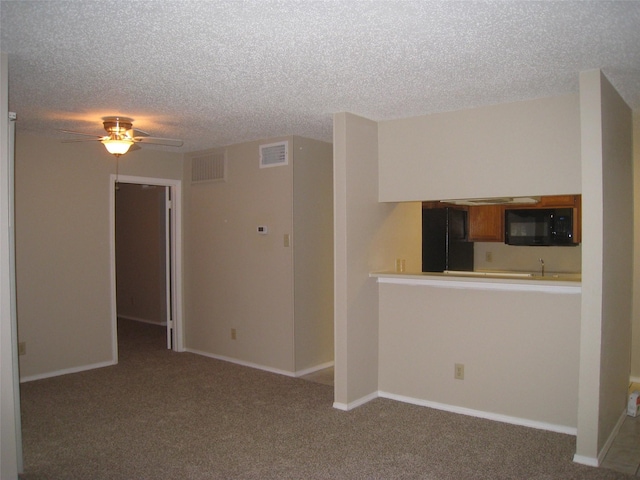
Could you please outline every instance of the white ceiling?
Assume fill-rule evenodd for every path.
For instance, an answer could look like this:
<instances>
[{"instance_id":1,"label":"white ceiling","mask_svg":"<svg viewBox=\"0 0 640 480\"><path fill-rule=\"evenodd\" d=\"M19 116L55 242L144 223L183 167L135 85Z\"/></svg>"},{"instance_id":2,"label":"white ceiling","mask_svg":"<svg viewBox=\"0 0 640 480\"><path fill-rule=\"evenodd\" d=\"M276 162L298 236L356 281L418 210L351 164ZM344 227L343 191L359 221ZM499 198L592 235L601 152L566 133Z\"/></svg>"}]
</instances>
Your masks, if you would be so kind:
<instances>
[{"instance_id":1,"label":"white ceiling","mask_svg":"<svg viewBox=\"0 0 640 480\"><path fill-rule=\"evenodd\" d=\"M100 117L117 114L135 118L135 126L158 136L183 138L184 146L178 151L192 151L268 137L293 134L332 141L332 114L346 110L376 121L577 92L579 72L600 67L633 110L640 110L640 1L485 1L481 2L313 0L251 1L0 1L1 50L9 54L10 84L10 110L18 112L18 130L56 137L59 127L103 135Z\"/></svg>"}]
</instances>

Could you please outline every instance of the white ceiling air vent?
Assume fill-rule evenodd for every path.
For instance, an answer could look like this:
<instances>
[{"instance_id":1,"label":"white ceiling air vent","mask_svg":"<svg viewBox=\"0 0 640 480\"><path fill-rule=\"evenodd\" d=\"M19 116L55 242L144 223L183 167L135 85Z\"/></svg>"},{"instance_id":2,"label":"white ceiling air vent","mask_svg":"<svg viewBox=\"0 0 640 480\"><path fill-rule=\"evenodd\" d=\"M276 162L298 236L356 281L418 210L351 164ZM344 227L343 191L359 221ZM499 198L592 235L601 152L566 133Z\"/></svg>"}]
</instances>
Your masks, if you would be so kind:
<instances>
[{"instance_id":1,"label":"white ceiling air vent","mask_svg":"<svg viewBox=\"0 0 640 480\"><path fill-rule=\"evenodd\" d=\"M288 140L283 142L273 143L272 144L260 145L260 168L263 168L288 165Z\"/></svg>"},{"instance_id":2,"label":"white ceiling air vent","mask_svg":"<svg viewBox=\"0 0 640 480\"><path fill-rule=\"evenodd\" d=\"M227 165L225 152L220 152L216 153L212 153L192 158L192 183L217 182L222 182L226 181L226 163Z\"/></svg>"}]
</instances>

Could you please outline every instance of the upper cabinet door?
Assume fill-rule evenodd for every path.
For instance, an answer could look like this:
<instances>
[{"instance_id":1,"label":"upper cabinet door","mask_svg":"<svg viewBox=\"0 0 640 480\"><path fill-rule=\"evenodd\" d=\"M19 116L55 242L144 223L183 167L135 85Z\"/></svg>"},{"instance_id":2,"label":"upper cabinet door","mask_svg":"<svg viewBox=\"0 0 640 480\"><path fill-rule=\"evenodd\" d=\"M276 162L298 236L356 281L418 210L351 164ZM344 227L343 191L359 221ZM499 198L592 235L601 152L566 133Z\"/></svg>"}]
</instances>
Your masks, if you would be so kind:
<instances>
[{"instance_id":1,"label":"upper cabinet door","mask_svg":"<svg viewBox=\"0 0 640 480\"><path fill-rule=\"evenodd\" d=\"M469 241L488 242L504 242L504 209L502 205L485 205L481 206L468 206L469 237Z\"/></svg>"}]
</instances>

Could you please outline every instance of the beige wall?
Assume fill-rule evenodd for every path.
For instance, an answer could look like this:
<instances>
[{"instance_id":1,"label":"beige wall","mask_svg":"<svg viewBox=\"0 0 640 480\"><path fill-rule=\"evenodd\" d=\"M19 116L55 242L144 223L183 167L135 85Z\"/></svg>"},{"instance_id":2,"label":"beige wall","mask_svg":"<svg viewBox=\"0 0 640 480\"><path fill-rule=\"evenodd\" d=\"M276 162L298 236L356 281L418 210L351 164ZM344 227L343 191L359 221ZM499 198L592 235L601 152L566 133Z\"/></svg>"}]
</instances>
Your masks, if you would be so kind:
<instances>
[{"instance_id":1,"label":"beige wall","mask_svg":"<svg viewBox=\"0 0 640 480\"><path fill-rule=\"evenodd\" d=\"M333 163L332 144L299 137L293 137L292 151L294 159L293 168L294 181L293 186L293 207L294 299L295 371L298 372L334 361L333 289Z\"/></svg>"},{"instance_id":2,"label":"beige wall","mask_svg":"<svg viewBox=\"0 0 640 480\"><path fill-rule=\"evenodd\" d=\"M634 251L633 311L632 342L631 375L633 381L640 383L640 112L635 112L633 118L633 126L634 130L633 137L634 161Z\"/></svg>"},{"instance_id":3,"label":"beige wall","mask_svg":"<svg viewBox=\"0 0 640 480\"><path fill-rule=\"evenodd\" d=\"M633 237L632 114L630 109L607 79L601 73L602 93L603 188L604 211L603 236L603 296L601 366L601 392L599 445L603 446L621 415L626 409L630 367L633 263Z\"/></svg>"},{"instance_id":4,"label":"beige wall","mask_svg":"<svg viewBox=\"0 0 640 480\"><path fill-rule=\"evenodd\" d=\"M599 457L604 453L618 422L623 418L630 370L633 238L633 219L631 111L603 75L598 70L580 73L580 84L583 194L582 199L583 249L581 327L581 355L576 460L585 463L597 464Z\"/></svg>"},{"instance_id":5,"label":"beige wall","mask_svg":"<svg viewBox=\"0 0 640 480\"><path fill-rule=\"evenodd\" d=\"M16 155L16 233L17 255L18 323L20 341L25 342L27 354L20 357L21 378L35 378L113 363L112 324L111 300L110 175L116 172L115 158L96 142L63 144L60 140L24 134L17 136ZM182 175L182 154L145 148L123 156L120 161L119 172L123 175L179 179Z\"/></svg>"},{"instance_id":6,"label":"beige wall","mask_svg":"<svg viewBox=\"0 0 640 480\"><path fill-rule=\"evenodd\" d=\"M284 247L283 236L292 233L292 189L293 171L291 162L288 166L259 169L259 145L284 140L291 142L291 136L260 142L248 142L226 148L228 167L228 182L194 184L185 188L189 192L188 246L186 268L189 284L185 302L186 306L185 343L187 349L243 361L284 371L292 371L294 362L293 321L293 259L292 248ZM259 235L256 230L258 225L266 225L269 229L269 235ZM231 329L236 329L237 339L231 340Z\"/></svg>"},{"instance_id":7,"label":"beige wall","mask_svg":"<svg viewBox=\"0 0 640 480\"><path fill-rule=\"evenodd\" d=\"M321 283L313 286L314 270L295 271L296 262L316 264L312 254L316 248L304 239L308 234L322 245L319 255L323 258L330 257L332 239L330 228L315 236L317 226L310 225L308 229L301 223L313 215L331 216L331 149L330 145L290 136L240 144L225 147L229 175L226 182L186 185L189 214L187 233L187 250L186 346L189 350L287 374L332 361L331 288L326 282L331 277L329 264L317 273ZM289 141L289 165L259 169L259 146L284 140ZM309 192L312 198L326 203L322 205L293 201L305 195L304 183L309 187L319 188L320 192ZM312 307L314 302L322 307L313 317L301 318L299 326L295 315L296 304L301 314ZM319 183L311 184L314 168L321 170ZM307 300L294 298L296 282ZM267 226L269 232L266 236L257 233L258 224ZM294 171L302 183L300 192L295 185ZM284 235L290 235L291 243L285 246ZM187 161L185 178L191 178ZM236 340L231 338L231 329L236 330ZM189 156L200 156L203 152L196 152ZM321 225L330 224L325 217Z\"/></svg>"},{"instance_id":8,"label":"beige wall","mask_svg":"<svg viewBox=\"0 0 640 480\"><path fill-rule=\"evenodd\" d=\"M578 95L554 97L397 120L379 122L379 197L380 201L412 201L504 196L576 194L581 192L580 165L580 128Z\"/></svg>"},{"instance_id":9,"label":"beige wall","mask_svg":"<svg viewBox=\"0 0 640 480\"><path fill-rule=\"evenodd\" d=\"M567 294L454 288L422 285L416 286L380 284L380 390L386 395L401 396L415 402L422 401L517 418L523 422L536 422L561 431L575 429L577 418L580 316L580 294ZM464 364L464 380L454 379L455 363Z\"/></svg>"},{"instance_id":10,"label":"beige wall","mask_svg":"<svg viewBox=\"0 0 640 480\"><path fill-rule=\"evenodd\" d=\"M149 323L166 324L167 318L166 289L166 271L165 186L147 186L135 184L119 183L116 193L116 254L117 306L118 316Z\"/></svg>"},{"instance_id":11,"label":"beige wall","mask_svg":"<svg viewBox=\"0 0 640 480\"><path fill-rule=\"evenodd\" d=\"M384 204L385 212L384 220L373 238L370 254L372 265L376 265L375 272L384 271L397 271L397 260L404 261L405 272L422 272L422 202L402 202L396 203Z\"/></svg>"},{"instance_id":12,"label":"beige wall","mask_svg":"<svg viewBox=\"0 0 640 480\"><path fill-rule=\"evenodd\" d=\"M341 113L334 115L334 159L335 303L335 368L334 405L347 410L350 404L377 392L378 327L377 291L374 280L367 277L371 269L371 249L372 239L383 221L381 213L384 207L377 204L377 123L349 114Z\"/></svg>"}]
</instances>

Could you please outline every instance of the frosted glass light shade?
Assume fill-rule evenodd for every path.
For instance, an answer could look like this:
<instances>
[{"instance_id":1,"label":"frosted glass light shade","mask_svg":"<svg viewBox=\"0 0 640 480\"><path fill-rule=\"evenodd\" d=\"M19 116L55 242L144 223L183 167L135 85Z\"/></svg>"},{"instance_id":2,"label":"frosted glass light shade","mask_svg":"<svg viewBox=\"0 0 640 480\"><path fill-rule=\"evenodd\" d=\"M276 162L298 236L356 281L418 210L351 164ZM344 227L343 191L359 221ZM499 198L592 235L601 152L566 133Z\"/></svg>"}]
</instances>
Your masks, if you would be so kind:
<instances>
[{"instance_id":1,"label":"frosted glass light shade","mask_svg":"<svg viewBox=\"0 0 640 480\"><path fill-rule=\"evenodd\" d=\"M109 153L116 155L122 155L126 153L134 142L131 140L106 139L101 141Z\"/></svg>"}]
</instances>

